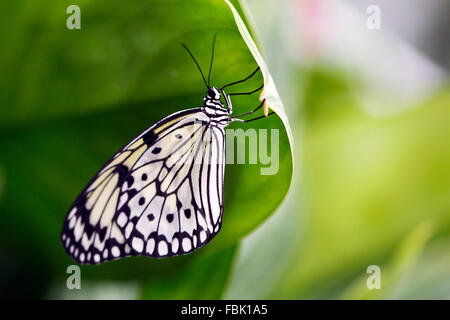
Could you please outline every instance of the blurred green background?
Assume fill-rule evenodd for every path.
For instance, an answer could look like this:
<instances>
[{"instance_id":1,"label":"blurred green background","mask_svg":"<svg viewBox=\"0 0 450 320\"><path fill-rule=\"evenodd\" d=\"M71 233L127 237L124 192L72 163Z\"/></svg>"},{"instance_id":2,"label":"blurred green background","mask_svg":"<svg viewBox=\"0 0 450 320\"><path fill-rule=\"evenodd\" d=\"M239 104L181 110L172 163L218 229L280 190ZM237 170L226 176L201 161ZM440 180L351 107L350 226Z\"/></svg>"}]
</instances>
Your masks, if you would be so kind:
<instances>
[{"instance_id":1,"label":"blurred green background","mask_svg":"<svg viewBox=\"0 0 450 320\"><path fill-rule=\"evenodd\" d=\"M0 220L0 291L3 298L107 299L112 298L180 299L268 299L387 299L450 298L450 114L448 17L450 7L447 1L432 0L426 7L417 0L385 1L252 0L232 1L249 27L266 60L285 107L294 136L294 162L284 126L277 117L251 123L254 128L280 128L280 170L275 176L260 176L260 165L226 165L224 229L209 245L187 256L158 260L139 257L106 263L100 266L82 266L82 290L66 289L66 267L73 263L59 244L59 235L65 213L88 180L115 151L148 126L171 112L200 105L204 90L200 76L179 43L186 42L203 66L208 64L212 35L218 33L212 83L223 84L246 77L256 66L237 29L228 6L221 0L171 1L35 1L1 2L0 41L4 44L0 53ZM65 25L69 4L80 5L82 30L68 30ZM369 290L366 284L370 264L381 267L381 289ZM258 104L257 96L233 99L235 112L243 112ZM368 28L369 5L376 5L380 14L380 29ZM238 88L243 91L258 87L262 80L261 75Z\"/></svg>"}]
</instances>

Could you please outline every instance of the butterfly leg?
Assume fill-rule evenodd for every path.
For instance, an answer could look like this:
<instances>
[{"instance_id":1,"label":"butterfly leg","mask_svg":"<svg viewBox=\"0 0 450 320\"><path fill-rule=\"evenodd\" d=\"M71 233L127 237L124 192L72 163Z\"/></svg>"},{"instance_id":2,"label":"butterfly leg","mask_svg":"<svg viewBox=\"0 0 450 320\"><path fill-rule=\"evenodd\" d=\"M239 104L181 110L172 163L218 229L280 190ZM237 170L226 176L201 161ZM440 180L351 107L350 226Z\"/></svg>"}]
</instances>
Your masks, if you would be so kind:
<instances>
[{"instance_id":1,"label":"butterfly leg","mask_svg":"<svg viewBox=\"0 0 450 320\"><path fill-rule=\"evenodd\" d=\"M233 121L245 122L243 123L249 122L260 119L265 118L266 118L266 116L265 115L261 116L251 119L243 120L245 119L240 119L239 117L254 113L254 112L258 110L264 105L265 101L265 99L264 99L257 108L254 109L248 112L241 114L235 116L230 118L232 122ZM274 114L273 110L272 112L268 113L267 117Z\"/></svg>"},{"instance_id":2,"label":"butterfly leg","mask_svg":"<svg viewBox=\"0 0 450 320\"><path fill-rule=\"evenodd\" d=\"M264 115L262 116L261 116L251 119L246 120L233 117L232 116L231 121L237 121L246 123L249 122L257 120L264 118L266 118L266 116ZM275 113L275 112L271 111L273 112L270 112L267 116L267 117Z\"/></svg>"},{"instance_id":3,"label":"butterfly leg","mask_svg":"<svg viewBox=\"0 0 450 320\"><path fill-rule=\"evenodd\" d=\"M231 93L229 94L230 96L235 95L250 95L261 90L264 86L264 84L262 85L256 89L249 92L235 93Z\"/></svg>"},{"instance_id":4,"label":"butterfly leg","mask_svg":"<svg viewBox=\"0 0 450 320\"><path fill-rule=\"evenodd\" d=\"M233 117L235 118L243 116L254 113L255 112L261 108L264 104L266 100L267 99L263 99L261 103L260 102L259 106L252 110L248 112L236 115Z\"/></svg>"},{"instance_id":5,"label":"butterfly leg","mask_svg":"<svg viewBox=\"0 0 450 320\"><path fill-rule=\"evenodd\" d=\"M221 90L222 95L224 98L227 106L228 114L232 114L232 105L230 97L230 95L225 93L224 89L223 88L219 89Z\"/></svg>"}]
</instances>

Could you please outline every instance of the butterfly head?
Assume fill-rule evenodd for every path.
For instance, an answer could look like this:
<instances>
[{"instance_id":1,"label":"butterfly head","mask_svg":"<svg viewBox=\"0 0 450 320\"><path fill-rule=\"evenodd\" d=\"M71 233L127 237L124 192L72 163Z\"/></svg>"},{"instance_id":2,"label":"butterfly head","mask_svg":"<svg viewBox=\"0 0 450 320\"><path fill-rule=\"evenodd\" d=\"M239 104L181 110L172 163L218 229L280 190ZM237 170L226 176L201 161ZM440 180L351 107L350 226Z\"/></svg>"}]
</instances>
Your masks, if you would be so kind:
<instances>
[{"instance_id":1,"label":"butterfly head","mask_svg":"<svg viewBox=\"0 0 450 320\"><path fill-rule=\"evenodd\" d=\"M206 99L209 100L219 100L221 99L221 95L219 90L215 87L210 87L207 92L206 95Z\"/></svg>"}]
</instances>

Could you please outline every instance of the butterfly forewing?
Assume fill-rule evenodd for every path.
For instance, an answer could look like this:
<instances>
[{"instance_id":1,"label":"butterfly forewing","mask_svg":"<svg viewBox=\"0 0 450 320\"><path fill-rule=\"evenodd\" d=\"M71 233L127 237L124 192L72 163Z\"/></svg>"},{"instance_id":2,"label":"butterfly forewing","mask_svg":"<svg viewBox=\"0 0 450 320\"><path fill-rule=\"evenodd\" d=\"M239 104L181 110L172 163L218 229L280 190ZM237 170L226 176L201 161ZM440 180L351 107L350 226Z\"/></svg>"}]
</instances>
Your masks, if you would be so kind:
<instances>
[{"instance_id":1,"label":"butterfly forewing","mask_svg":"<svg viewBox=\"0 0 450 320\"><path fill-rule=\"evenodd\" d=\"M205 112L198 108L176 113L158 122L133 140L112 158L96 175L77 199L66 217L61 238L66 252L78 262L95 264L110 260L132 255L145 255L153 257L164 257L188 253L204 245L220 230L223 208L224 148L224 132L221 126L211 125Z\"/></svg>"}]
</instances>

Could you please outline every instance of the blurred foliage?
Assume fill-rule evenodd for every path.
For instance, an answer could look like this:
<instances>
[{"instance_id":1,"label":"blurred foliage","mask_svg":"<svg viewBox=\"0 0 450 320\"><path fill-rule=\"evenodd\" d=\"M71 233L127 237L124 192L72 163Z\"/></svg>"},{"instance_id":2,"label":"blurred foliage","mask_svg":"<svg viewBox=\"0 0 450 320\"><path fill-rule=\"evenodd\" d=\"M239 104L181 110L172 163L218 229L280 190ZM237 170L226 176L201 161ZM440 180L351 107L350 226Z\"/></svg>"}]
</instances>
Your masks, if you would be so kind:
<instances>
[{"instance_id":1,"label":"blurred foliage","mask_svg":"<svg viewBox=\"0 0 450 320\"><path fill-rule=\"evenodd\" d=\"M1 295L8 297L46 297L49 287L54 292L65 290L66 267L74 262L63 251L59 238L65 213L80 191L100 167L122 146L154 122L171 113L182 109L200 106L206 90L195 64L179 43L187 43L205 71L209 65L213 34L218 33L211 84L221 85L244 78L255 69L256 65L238 31L228 6L222 0L170 1L155 0L139 1L83 1L79 3L81 10L81 30L67 30L66 25L66 9L72 2L65 1L36 1L2 2L0 8L4 15L0 27L12 31L0 33L0 41L8 44L0 54L0 69L9 76L0 78L0 166L3 170L4 186L0 206L0 248L2 255ZM225 184L225 211L222 230L210 244L190 255L168 259L130 258L94 266L82 266L82 277L88 281L137 281L143 288L144 298L216 298L221 295L239 239L254 229L272 213L282 200L289 186L292 169L291 153L285 129L279 118L275 116L247 124L233 124L232 128L280 128L279 172L272 176L260 176L260 165L227 165ZM256 95L235 97L233 105L236 113L248 111L260 103ZM263 80L260 74L244 84L232 88L236 91L249 91L258 87Z\"/></svg>"},{"instance_id":2,"label":"blurred foliage","mask_svg":"<svg viewBox=\"0 0 450 320\"><path fill-rule=\"evenodd\" d=\"M374 270L371 270L369 266L366 270L367 274L353 281L344 291L341 297L345 299L386 299L392 297L392 293L398 285L398 283L414 264L423 252L425 245L430 238L433 232L433 225L426 220L417 226L400 244L394 251L391 260L379 267L379 274L374 274ZM379 285L381 290L374 288L368 291L368 282L371 275L375 277L380 277Z\"/></svg>"},{"instance_id":3,"label":"blurred foliage","mask_svg":"<svg viewBox=\"0 0 450 320\"><path fill-rule=\"evenodd\" d=\"M293 250L288 263L278 282L266 297L279 298L369 298L434 297L447 298L450 291L450 279L447 274L445 279L448 292L444 295L437 295L432 292L415 293L411 296L398 289L404 278L422 258L425 250L435 242L450 235L450 110L450 90L446 88L407 112L391 117L375 117L365 113L354 98L353 92L358 86L357 79L350 79L334 68L318 66L309 71L301 70L303 80L306 84L300 130L297 134L303 146L303 157L297 164L301 166L302 178L298 199L305 201L297 206L297 223L302 225L303 232L293 235ZM380 265L382 272L382 290L369 291L365 285L368 275L365 268L370 265ZM441 256L449 256L450 247L441 246ZM414 275L409 274L409 281L414 281Z\"/></svg>"}]
</instances>

